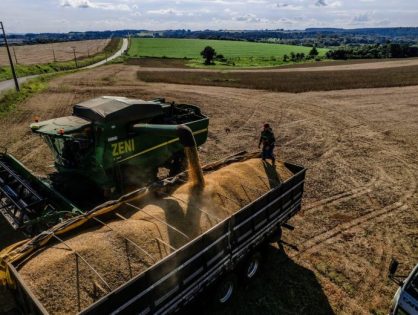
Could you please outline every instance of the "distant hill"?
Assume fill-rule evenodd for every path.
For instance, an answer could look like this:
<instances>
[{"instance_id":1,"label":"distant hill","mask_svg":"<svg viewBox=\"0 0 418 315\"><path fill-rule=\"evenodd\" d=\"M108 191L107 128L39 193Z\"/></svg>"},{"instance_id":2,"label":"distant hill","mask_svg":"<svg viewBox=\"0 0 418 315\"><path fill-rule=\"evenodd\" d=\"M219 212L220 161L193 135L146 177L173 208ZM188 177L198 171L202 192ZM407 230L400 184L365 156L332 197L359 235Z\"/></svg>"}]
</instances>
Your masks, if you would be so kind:
<instances>
[{"instance_id":1,"label":"distant hill","mask_svg":"<svg viewBox=\"0 0 418 315\"><path fill-rule=\"evenodd\" d=\"M331 28L309 28L304 31L312 34L312 32L324 33L333 32L331 33L352 34L366 34L370 35L393 36L411 36L418 37L418 27L399 27L395 28L363 28L353 29Z\"/></svg>"},{"instance_id":2,"label":"distant hill","mask_svg":"<svg viewBox=\"0 0 418 315\"><path fill-rule=\"evenodd\" d=\"M238 40L279 43L283 44L326 47L345 45L382 44L389 42L402 44L415 45L418 43L418 27L397 27L393 28L363 28L353 29L331 28L308 28L305 30L285 30L281 29L273 30L208 30L194 31L182 29L176 30L155 31L142 29L138 30L131 29L111 31L95 31L60 33L46 33L36 34L32 33L24 34L8 34L11 43L21 44L42 43L66 41L78 40L99 39L114 37L125 37L130 36L151 38L152 37L206 39L229 40Z\"/></svg>"},{"instance_id":3,"label":"distant hill","mask_svg":"<svg viewBox=\"0 0 418 315\"><path fill-rule=\"evenodd\" d=\"M344 29L340 28L308 28L304 31L309 32L337 32L344 31Z\"/></svg>"}]
</instances>

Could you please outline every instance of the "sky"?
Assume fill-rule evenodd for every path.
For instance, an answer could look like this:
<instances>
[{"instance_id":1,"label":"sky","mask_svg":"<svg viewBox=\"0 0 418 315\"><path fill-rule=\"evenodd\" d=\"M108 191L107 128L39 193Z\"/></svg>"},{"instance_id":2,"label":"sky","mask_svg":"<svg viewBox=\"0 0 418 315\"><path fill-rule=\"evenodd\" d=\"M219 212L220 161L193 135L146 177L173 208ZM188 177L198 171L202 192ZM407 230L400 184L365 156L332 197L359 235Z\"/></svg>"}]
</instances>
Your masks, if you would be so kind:
<instances>
[{"instance_id":1,"label":"sky","mask_svg":"<svg viewBox=\"0 0 418 315\"><path fill-rule=\"evenodd\" d=\"M270 0L205 0L201 1L183 0L170 1L156 0L0 0L0 22L3 20L7 33L90 31L126 29L145 29L149 30L182 29L200 30L207 29L217 30L268 29L303 29L311 27L328 27L349 28L372 27L418 26L418 0Z\"/></svg>"}]
</instances>

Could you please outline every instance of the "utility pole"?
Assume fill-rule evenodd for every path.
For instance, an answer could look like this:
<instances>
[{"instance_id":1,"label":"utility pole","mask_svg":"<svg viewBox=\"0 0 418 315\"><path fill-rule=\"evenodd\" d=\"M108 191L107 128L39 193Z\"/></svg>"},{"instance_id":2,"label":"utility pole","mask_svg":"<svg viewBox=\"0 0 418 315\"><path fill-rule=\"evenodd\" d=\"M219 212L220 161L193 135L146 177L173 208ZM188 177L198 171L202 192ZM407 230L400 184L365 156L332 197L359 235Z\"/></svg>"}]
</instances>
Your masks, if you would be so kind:
<instances>
[{"instance_id":1,"label":"utility pole","mask_svg":"<svg viewBox=\"0 0 418 315\"><path fill-rule=\"evenodd\" d=\"M76 47L72 46L74 47L70 47L73 49L74 59L76 67L77 69L78 67L78 66L76 54Z\"/></svg>"},{"instance_id":2,"label":"utility pole","mask_svg":"<svg viewBox=\"0 0 418 315\"><path fill-rule=\"evenodd\" d=\"M19 85L16 74L13 62L7 40L3 24L4 23L0 21L0 26L2 30L4 40L6 48L8 55L9 60L12 72L16 90L18 93L20 90Z\"/></svg>"},{"instance_id":3,"label":"utility pole","mask_svg":"<svg viewBox=\"0 0 418 315\"><path fill-rule=\"evenodd\" d=\"M54 64L56 62L56 58L55 51L53 45L51 45L53 54Z\"/></svg>"}]
</instances>

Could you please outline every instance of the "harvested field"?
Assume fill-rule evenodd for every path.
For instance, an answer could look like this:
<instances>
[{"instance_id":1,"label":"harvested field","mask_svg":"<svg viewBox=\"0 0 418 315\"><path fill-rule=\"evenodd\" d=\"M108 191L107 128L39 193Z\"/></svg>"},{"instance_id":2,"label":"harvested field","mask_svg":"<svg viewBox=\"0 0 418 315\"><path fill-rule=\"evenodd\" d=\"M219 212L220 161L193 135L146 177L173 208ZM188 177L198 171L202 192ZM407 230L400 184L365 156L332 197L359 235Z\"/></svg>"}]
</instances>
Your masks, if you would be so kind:
<instances>
[{"instance_id":1,"label":"harvested field","mask_svg":"<svg viewBox=\"0 0 418 315\"><path fill-rule=\"evenodd\" d=\"M44 44L17 46L11 46L11 53L14 61L19 64L26 65L44 64L54 62L54 52L56 61L64 61L73 60L74 56L72 47L75 47L76 54L77 58L84 58L98 53L102 51L110 41L109 39L105 39L101 40L92 40L78 41ZM7 66L9 63L5 47L0 47L0 66ZM16 62L15 55L18 61Z\"/></svg>"},{"instance_id":2,"label":"harvested field","mask_svg":"<svg viewBox=\"0 0 418 315\"><path fill-rule=\"evenodd\" d=\"M79 277L80 281L81 309L86 307L102 296L103 292L95 293L94 283L115 289L134 276L143 272L156 262L162 259L172 251L170 247L179 248L195 237L201 234L236 211L240 208L234 200L255 200L267 191L266 183L270 183L274 186L280 183L273 178L277 177L284 181L293 176L281 162L275 168L259 159L251 159L244 162L232 164L205 176L206 185L200 188L192 181L179 187L169 197L161 198L150 197L135 206L128 203L117 210L127 220L113 220L106 226L99 226L65 239L65 244L58 244L42 250L34 257L25 262L19 272L50 314L73 314L77 312L76 262L73 250L86 260L106 281L106 286L90 268L81 262ZM141 247L142 251L133 245L127 246L124 237ZM166 222L175 228L171 228L161 222ZM244 190L242 185L252 189ZM143 249L149 254L144 254Z\"/></svg>"},{"instance_id":3,"label":"harvested field","mask_svg":"<svg viewBox=\"0 0 418 315\"><path fill-rule=\"evenodd\" d=\"M292 232L284 231L285 241L298 247L299 252L287 247L282 252L277 246L269 249L260 277L239 291L233 303L222 311L216 310L220 314L299 314L303 313L322 314L386 314L397 287L387 279L387 269L392 257L396 257L402 262L400 273L406 273L416 264L418 248L418 196L417 192L418 162L416 155L418 151L418 86L314 92L296 94L272 92L260 90L141 82L137 78L138 66L112 65L57 78L52 81L48 90L29 99L7 117L0 118L0 145L6 145L12 153L40 175L51 171L52 157L40 138L32 136L28 127L35 113L43 119L71 114L71 104L101 95L117 95L147 99L163 96L170 100L198 104L210 118L209 141L200 149L200 157L203 163L216 160L238 151L256 149L261 124L268 120L275 130L277 141L277 153L281 159L301 164L308 168L304 204L301 212L290 222L297 228ZM201 314L215 313L209 304Z\"/></svg>"},{"instance_id":4,"label":"harvested field","mask_svg":"<svg viewBox=\"0 0 418 315\"><path fill-rule=\"evenodd\" d=\"M360 70L320 71L323 67L312 68L307 72L301 71L297 68L279 72L279 69L271 71L233 71L229 72L201 71L188 71L168 70L150 71L146 69L138 71L138 78L146 82L160 82L178 84L200 85L247 88L252 89L259 89L282 92L298 93L312 91L323 91L347 89L372 88L418 85L418 66L412 66L410 67L386 68L380 69Z\"/></svg>"}]
</instances>

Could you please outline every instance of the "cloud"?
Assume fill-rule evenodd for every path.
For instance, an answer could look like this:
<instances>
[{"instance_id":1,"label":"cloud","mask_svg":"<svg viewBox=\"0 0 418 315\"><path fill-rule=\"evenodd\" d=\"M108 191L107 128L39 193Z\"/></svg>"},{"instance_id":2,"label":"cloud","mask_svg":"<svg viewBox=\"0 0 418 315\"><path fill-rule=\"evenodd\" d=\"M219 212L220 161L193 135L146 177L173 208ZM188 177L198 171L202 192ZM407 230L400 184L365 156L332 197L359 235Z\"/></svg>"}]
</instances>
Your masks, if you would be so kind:
<instances>
[{"instance_id":1,"label":"cloud","mask_svg":"<svg viewBox=\"0 0 418 315\"><path fill-rule=\"evenodd\" d=\"M315 6L319 7L323 7L334 8L340 7L342 6L342 2L340 1L335 1L329 2L325 0L317 0L315 4Z\"/></svg>"},{"instance_id":2,"label":"cloud","mask_svg":"<svg viewBox=\"0 0 418 315\"><path fill-rule=\"evenodd\" d=\"M353 18L353 22L360 23L362 23L370 21L370 17L368 13L363 13L365 14L360 14L356 16Z\"/></svg>"},{"instance_id":3,"label":"cloud","mask_svg":"<svg viewBox=\"0 0 418 315\"><path fill-rule=\"evenodd\" d=\"M261 22L261 19L256 16L257 15L251 14L246 14L246 15L235 17L234 16L234 20L242 22Z\"/></svg>"},{"instance_id":4,"label":"cloud","mask_svg":"<svg viewBox=\"0 0 418 315\"><path fill-rule=\"evenodd\" d=\"M89 8L96 9L108 10L125 11L129 11L130 9L128 5L124 4L116 4L104 2L95 2L88 0L61 0L60 2L61 6L65 7L76 8L81 8L85 9Z\"/></svg>"},{"instance_id":5,"label":"cloud","mask_svg":"<svg viewBox=\"0 0 418 315\"><path fill-rule=\"evenodd\" d=\"M289 3L277 3L276 6L278 8L289 10L300 10L304 8L302 6Z\"/></svg>"},{"instance_id":6,"label":"cloud","mask_svg":"<svg viewBox=\"0 0 418 315\"><path fill-rule=\"evenodd\" d=\"M168 15L181 16L185 15L185 12L183 11L178 10L174 9L160 9L156 10L151 10L147 11L148 14L159 15Z\"/></svg>"},{"instance_id":7,"label":"cloud","mask_svg":"<svg viewBox=\"0 0 418 315\"><path fill-rule=\"evenodd\" d=\"M63 0L60 2L61 6L65 7L82 8L90 8L91 6L91 4L89 0Z\"/></svg>"},{"instance_id":8,"label":"cloud","mask_svg":"<svg viewBox=\"0 0 418 315\"><path fill-rule=\"evenodd\" d=\"M150 10L146 11L146 14L152 15L163 16L174 16L178 17L183 16L190 17L206 15L210 14L211 12L209 9L205 8L200 9L196 10L183 10L172 8L163 8L165 9L160 9Z\"/></svg>"},{"instance_id":9,"label":"cloud","mask_svg":"<svg viewBox=\"0 0 418 315\"><path fill-rule=\"evenodd\" d=\"M316 0L318 1L314 4L319 7L324 6L328 6L328 5L325 0Z\"/></svg>"},{"instance_id":10,"label":"cloud","mask_svg":"<svg viewBox=\"0 0 418 315\"><path fill-rule=\"evenodd\" d=\"M342 2L340 1L336 1L329 3L328 7L333 8L341 7L342 6Z\"/></svg>"}]
</instances>

